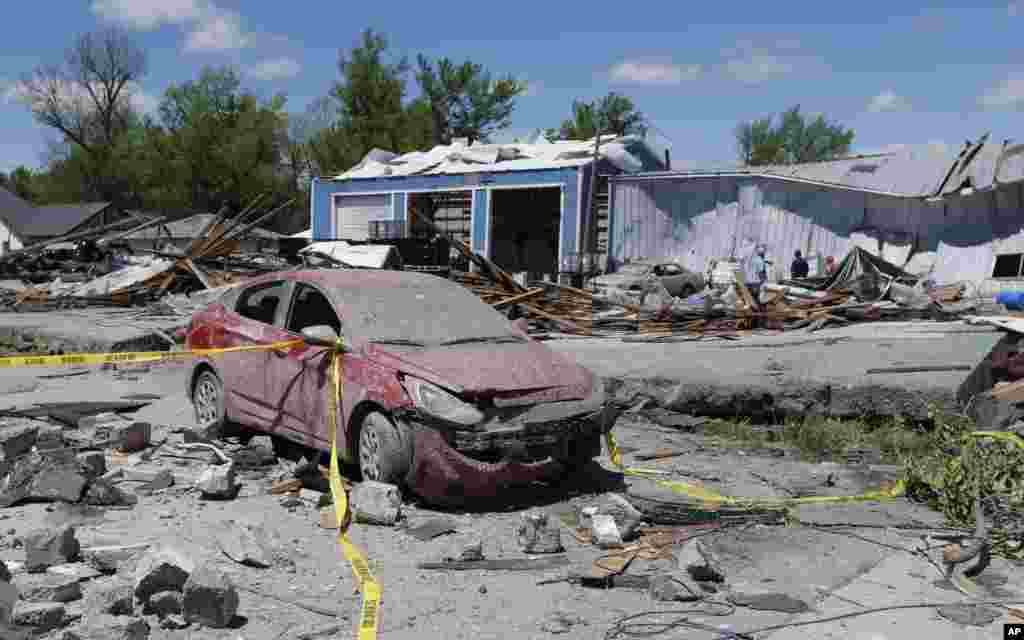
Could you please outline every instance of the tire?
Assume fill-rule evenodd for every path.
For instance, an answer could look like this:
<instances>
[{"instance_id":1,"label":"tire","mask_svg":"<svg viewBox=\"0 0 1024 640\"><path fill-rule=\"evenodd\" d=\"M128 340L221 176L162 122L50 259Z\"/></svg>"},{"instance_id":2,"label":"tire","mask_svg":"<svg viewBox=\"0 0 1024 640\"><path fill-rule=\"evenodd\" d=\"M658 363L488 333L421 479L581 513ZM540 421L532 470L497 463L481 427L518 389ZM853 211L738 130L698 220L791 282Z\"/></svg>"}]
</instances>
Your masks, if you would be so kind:
<instances>
[{"instance_id":1,"label":"tire","mask_svg":"<svg viewBox=\"0 0 1024 640\"><path fill-rule=\"evenodd\" d=\"M197 424L203 426L211 423L216 431L224 431L226 422L226 413L223 384L218 376L212 370L204 370L199 375L193 385L191 397Z\"/></svg>"},{"instance_id":2,"label":"tire","mask_svg":"<svg viewBox=\"0 0 1024 640\"><path fill-rule=\"evenodd\" d=\"M691 285L687 283L681 290L679 297L684 299L688 298L692 296L697 292L695 288Z\"/></svg>"},{"instance_id":3,"label":"tire","mask_svg":"<svg viewBox=\"0 0 1024 640\"><path fill-rule=\"evenodd\" d=\"M587 465L601 453L601 442L602 434L597 433L586 435L577 435L569 444L567 456L555 459L563 468L565 475L570 475L578 471Z\"/></svg>"},{"instance_id":4,"label":"tire","mask_svg":"<svg viewBox=\"0 0 1024 640\"><path fill-rule=\"evenodd\" d=\"M406 426L392 420L384 414L376 411L370 413L363 419L359 431L356 455L360 473L363 479L401 486L412 462L413 451L411 434Z\"/></svg>"}]
</instances>

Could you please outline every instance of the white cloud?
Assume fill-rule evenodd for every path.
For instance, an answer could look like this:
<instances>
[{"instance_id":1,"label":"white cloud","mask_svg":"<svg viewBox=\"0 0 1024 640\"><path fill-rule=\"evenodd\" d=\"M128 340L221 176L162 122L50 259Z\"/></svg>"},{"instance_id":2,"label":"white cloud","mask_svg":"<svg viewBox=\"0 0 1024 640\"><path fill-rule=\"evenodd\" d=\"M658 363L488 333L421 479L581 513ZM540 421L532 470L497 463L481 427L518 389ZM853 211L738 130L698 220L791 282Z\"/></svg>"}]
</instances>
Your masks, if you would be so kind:
<instances>
[{"instance_id":1,"label":"white cloud","mask_svg":"<svg viewBox=\"0 0 1024 640\"><path fill-rule=\"evenodd\" d=\"M150 114L155 113L159 105L160 97L145 91L138 85L130 87L130 101L134 109L142 114Z\"/></svg>"},{"instance_id":2,"label":"white cloud","mask_svg":"<svg viewBox=\"0 0 1024 640\"><path fill-rule=\"evenodd\" d=\"M698 65L678 65L659 63L649 63L629 61L625 61L613 66L609 73L610 79L615 82L623 82L639 84L667 85L680 84L686 80L695 79L700 73L702 68Z\"/></svg>"},{"instance_id":3,"label":"white cloud","mask_svg":"<svg viewBox=\"0 0 1024 640\"><path fill-rule=\"evenodd\" d=\"M979 102L983 107L992 109L1007 108L1024 108L1024 73L1013 73L1003 83L989 90L979 98Z\"/></svg>"},{"instance_id":4,"label":"white cloud","mask_svg":"<svg viewBox=\"0 0 1024 640\"><path fill-rule=\"evenodd\" d=\"M885 90L872 98L868 105L868 111L874 113L889 111L899 111L909 109L910 105L909 101L904 97L897 94L891 90Z\"/></svg>"},{"instance_id":5,"label":"white cloud","mask_svg":"<svg viewBox=\"0 0 1024 640\"><path fill-rule=\"evenodd\" d=\"M285 57L274 59L266 60L251 67L247 70L248 75L259 80L267 81L293 77L299 74L301 70L301 66L296 60Z\"/></svg>"},{"instance_id":6,"label":"white cloud","mask_svg":"<svg viewBox=\"0 0 1024 640\"><path fill-rule=\"evenodd\" d=\"M746 84L759 84L776 77L792 73L796 67L793 61L771 54L760 53L741 58L735 58L725 63L725 71L736 80Z\"/></svg>"},{"instance_id":7,"label":"white cloud","mask_svg":"<svg viewBox=\"0 0 1024 640\"><path fill-rule=\"evenodd\" d=\"M250 42L250 36L242 30L240 15L224 11L218 11L202 19L186 39L185 50L192 52L219 51L235 50L243 48Z\"/></svg>"},{"instance_id":8,"label":"white cloud","mask_svg":"<svg viewBox=\"0 0 1024 640\"><path fill-rule=\"evenodd\" d=\"M189 30L185 43L185 51L194 52L227 51L244 48L253 41L252 35L243 29L241 16L236 12L219 7L210 0L94 0L92 6L93 13L106 20L139 30L151 30L166 24L185 25Z\"/></svg>"},{"instance_id":9,"label":"white cloud","mask_svg":"<svg viewBox=\"0 0 1024 640\"><path fill-rule=\"evenodd\" d=\"M91 7L93 13L106 20L141 30L150 30L165 24L178 24L199 20L212 10L212 5L205 0L94 0Z\"/></svg>"}]
</instances>

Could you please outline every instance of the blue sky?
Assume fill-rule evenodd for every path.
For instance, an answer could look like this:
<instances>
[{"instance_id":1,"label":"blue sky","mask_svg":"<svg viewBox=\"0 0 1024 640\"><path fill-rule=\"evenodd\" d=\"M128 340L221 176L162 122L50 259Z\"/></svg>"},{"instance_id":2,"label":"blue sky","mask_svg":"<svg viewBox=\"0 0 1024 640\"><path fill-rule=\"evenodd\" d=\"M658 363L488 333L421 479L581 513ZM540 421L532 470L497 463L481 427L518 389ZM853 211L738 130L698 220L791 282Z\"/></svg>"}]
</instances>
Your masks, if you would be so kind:
<instances>
[{"instance_id":1,"label":"blue sky","mask_svg":"<svg viewBox=\"0 0 1024 640\"><path fill-rule=\"evenodd\" d=\"M645 3L585 4L523 0L512 3L260 2L233 0L82 0L62 3L20 2L7 9L0 39L0 170L41 164L49 133L35 124L26 108L16 101L15 82L22 73L41 63L56 62L76 35L110 23L129 27L149 53L149 71L137 91L137 104L151 109L166 86L195 77L202 65L234 64L243 70L246 85L262 93L285 92L294 111L327 92L337 77L337 53L356 44L361 30L370 26L388 35L395 53L470 58L499 73L512 73L529 81L529 94L519 100L508 138L560 123L574 98L595 98L613 89L631 95L670 148L675 167L735 162L734 126L740 121L777 113L798 102L807 112L820 112L856 130L855 150L867 151L927 143L957 145L991 130L996 140L1021 135L1024 105L1024 0L923 6L908 2Z\"/></svg>"}]
</instances>

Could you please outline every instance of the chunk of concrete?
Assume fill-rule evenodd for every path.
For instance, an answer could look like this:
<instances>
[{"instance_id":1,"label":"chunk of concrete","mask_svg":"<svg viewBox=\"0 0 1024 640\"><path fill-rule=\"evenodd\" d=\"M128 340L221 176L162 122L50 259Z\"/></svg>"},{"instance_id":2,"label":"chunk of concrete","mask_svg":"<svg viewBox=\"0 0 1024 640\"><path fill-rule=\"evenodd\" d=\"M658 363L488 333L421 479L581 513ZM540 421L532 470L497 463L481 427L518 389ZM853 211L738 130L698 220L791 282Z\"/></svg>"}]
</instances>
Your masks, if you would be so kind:
<instances>
[{"instance_id":1,"label":"chunk of concrete","mask_svg":"<svg viewBox=\"0 0 1024 640\"><path fill-rule=\"evenodd\" d=\"M105 453L98 451L88 451L77 454L77 460L78 466L86 477L90 479L99 477L106 473L107 469Z\"/></svg>"},{"instance_id":2,"label":"chunk of concrete","mask_svg":"<svg viewBox=\"0 0 1024 640\"><path fill-rule=\"evenodd\" d=\"M59 426L53 425L41 426L37 434L35 446L37 450L44 451L59 449L64 447L63 429Z\"/></svg>"},{"instance_id":3,"label":"chunk of concrete","mask_svg":"<svg viewBox=\"0 0 1024 640\"><path fill-rule=\"evenodd\" d=\"M134 611L134 588L131 582L120 578L113 578L92 583L86 595L86 610L92 613L107 614L117 616L125 616L132 615Z\"/></svg>"},{"instance_id":4,"label":"chunk of concrete","mask_svg":"<svg viewBox=\"0 0 1024 640\"><path fill-rule=\"evenodd\" d=\"M701 540L691 540L684 544L678 555L678 565L681 570L685 570L696 581L720 583L725 582L725 575L719 562L711 550Z\"/></svg>"},{"instance_id":5,"label":"chunk of concrete","mask_svg":"<svg viewBox=\"0 0 1024 640\"><path fill-rule=\"evenodd\" d=\"M175 591L163 591L152 595L147 602L143 609L143 613L147 615L157 615L160 619L170 615L181 614L183 610L183 593Z\"/></svg>"},{"instance_id":6,"label":"chunk of concrete","mask_svg":"<svg viewBox=\"0 0 1024 640\"><path fill-rule=\"evenodd\" d=\"M82 500L85 504L96 506L131 506L137 503L138 497L125 492L108 480L101 478L96 478L89 483L84 493Z\"/></svg>"},{"instance_id":7,"label":"chunk of concrete","mask_svg":"<svg viewBox=\"0 0 1024 640\"><path fill-rule=\"evenodd\" d=\"M81 430L92 430L98 427L121 424L127 422L125 418L118 414L110 412L106 412L90 416L85 416L79 419L77 427Z\"/></svg>"},{"instance_id":8,"label":"chunk of concrete","mask_svg":"<svg viewBox=\"0 0 1024 640\"><path fill-rule=\"evenodd\" d=\"M41 529L30 532L21 540L25 551L25 570L30 573L37 573L45 571L48 567L73 562L78 558L80 551L80 546L76 536L75 527L68 525L52 529Z\"/></svg>"},{"instance_id":9,"label":"chunk of concrete","mask_svg":"<svg viewBox=\"0 0 1024 640\"><path fill-rule=\"evenodd\" d=\"M634 536L636 528L644 519L644 515L620 494L609 493L600 497L592 506L596 508L596 513L612 516L623 540L629 540Z\"/></svg>"},{"instance_id":10,"label":"chunk of concrete","mask_svg":"<svg viewBox=\"0 0 1024 640\"><path fill-rule=\"evenodd\" d=\"M696 594L691 592L687 586L678 579L668 575L655 575L650 578L648 593L652 600L663 602L677 602L694 601L700 597Z\"/></svg>"},{"instance_id":11,"label":"chunk of concrete","mask_svg":"<svg viewBox=\"0 0 1024 640\"><path fill-rule=\"evenodd\" d=\"M218 546L223 553L234 561L247 566L262 568L270 567L273 562L273 557L269 547L267 532L259 525L248 522L238 522L229 520L220 528L216 538Z\"/></svg>"},{"instance_id":12,"label":"chunk of concrete","mask_svg":"<svg viewBox=\"0 0 1024 640\"><path fill-rule=\"evenodd\" d=\"M0 427L0 461L11 461L25 454L35 446L39 430L39 426L23 425Z\"/></svg>"},{"instance_id":13,"label":"chunk of concrete","mask_svg":"<svg viewBox=\"0 0 1024 640\"><path fill-rule=\"evenodd\" d=\"M209 567L203 566L192 573L184 586L183 614L186 621L212 628L226 628L236 616L239 603L237 590L226 575Z\"/></svg>"},{"instance_id":14,"label":"chunk of concrete","mask_svg":"<svg viewBox=\"0 0 1024 640\"><path fill-rule=\"evenodd\" d=\"M595 544L602 548L609 548L621 546L623 542L620 532L614 520L613 516L599 513L592 516L591 520L592 538Z\"/></svg>"},{"instance_id":15,"label":"chunk of concrete","mask_svg":"<svg viewBox=\"0 0 1024 640\"><path fill-rule=\"evenodd\" d=\"M141 557L135 572L135 584L134 591L136 599L141 603L146 603L153 594L164 591L181 591L189 577L195 570L195 564L189 556L179 550L168 547L162 547L148 552Z\"/></svg>"},{"instance_id":16,"label":"chunk of concrete","mask_svg":"<svg viewBox=\"0 0 1024 640\"><path fill-rule=\"evenodd\" d=\"M190 624L181 614L171 614L160 619L160 628L168 630L179 630L187 628Z\"/></svg>"},{"instance_id":17,"label":"chunk of concrete","mask_svg":"<svg viewBox=\"0 0 1024 640\"><path fill-rule=\"evenodd\" d=\"M401 495L399 489L394 485L372 481L365 481L355 486L351 493L352 512L355 522L388 526L393 526L401 516Z\"/></svg>"},{"instance_id":18,"label":"chunk of concrete","mask_svg":"<svg viewBox=\"0 0 1024 640\"><path fill-rule=\"evenodd\" d=\"M57 629L65 625L66 613L65 605L58 603L36 603L19 603L15 609L12 620L15 625L32 627L36 633L41 634Z\"/></svg>"},{"instance_id":19,"label":"chunk of concrete","mask_svg":"<svg viewBox=\"0 0 1024 640\"><path fill-rule=\"evenodd\" d=\"M123 564L145 552L149 548L149 544L139 544L135 545L110 545L85 548L81 550L81 555L84 561L101 573L116 573Z\"/></svg>"},{"instance_id":20,"label":"chunk of concrete","mask_svg":"<svg viewBox=\"0 0 1024 640\"><path fill-rule=\"evenodd\" d=\"M87 483L86 478L70 468L58 467L48 467L40 471L32 481L29 487L28 498L41 501L75 503L79 502Z\"/></svg>"},{"instance_id":21,"label":"chunk of concrete","mask_svg":"<svg viewBox=\"0 0 1024 640\"><path fill-rule=\"evenodd\" d=\"M240 486L237 482L234 464L230 464L210 465L202 472L196 481L196 486L204 497L216 499L230 499L236 496Z\"/></svg>"},{"instance_id":22,"label":"chunk of concrete","mask_svg":"<svg viewBox=\"0 0 1024 640\"><path fill-rule=\"evenodd\" d=\"M92 616L87 617L84 623L75 630L82 640L148 640L151 630L149 624L143 618L120 616L102 615Z\"/></svg>"},{"instance_id":23,"label":"chunk of concrete","mask_svg":"<svg viewBox=\"0 0 1024 640\"><path fill-rule=\"evenodd\" d=\"M517 540L524 553L531 554L543 554L560 553L564 551L558 526L550 524L548 513L528 513L523 515L523 522L517 527L516 534Z\"/></svg>"},{"instance_id":24,"label":"chunk of concrete","mask_svg":"<svg viewBox=\"0 0 1024 640\"><path fill-rule=\"evenodd\" d=\"M45 458L37 452L33 451L15 460L11 463L2 462L0 466L5 466L9 464L9 468L0 481L0 508L12 506L24 500L28 497L30 486L35 478L47 465Z\"/></svg>"},{"instance_id":25,"label":"chunk of concrete","mask_svg":"<svg viewBox=\"0 0 1024 640\"><path fill-rule=\"evenodd\" d=\"M18 590L22 600L30 602L53 602L66 603L82 599L82 589L79 581L76 577L47 574L21 574L15 579L14 583Z\"/></svg>"},{"instance_id":26,"label":"chunk of concrete","mask_svg":"<svg viewBox=\"0 0 1024 640\"><path fill-rule=\"evenodd\" d=\"M14 609L19 599L19 592L15 585L7 581L2 581L0 584L0 625L6 625L12 623Z\"/></svg>"},{"instance_id":27,"label":"chunk of concrete","mask_svg":"<svg viewBox=\"0 0 1024 640\"><path fill-rule=\"evenodd\" d=\"M268 435L258 435L252 437L246 446L251 449L261 449L269 452L272 456L274 451L273 439Z\"/></svg>"}]
</instances>

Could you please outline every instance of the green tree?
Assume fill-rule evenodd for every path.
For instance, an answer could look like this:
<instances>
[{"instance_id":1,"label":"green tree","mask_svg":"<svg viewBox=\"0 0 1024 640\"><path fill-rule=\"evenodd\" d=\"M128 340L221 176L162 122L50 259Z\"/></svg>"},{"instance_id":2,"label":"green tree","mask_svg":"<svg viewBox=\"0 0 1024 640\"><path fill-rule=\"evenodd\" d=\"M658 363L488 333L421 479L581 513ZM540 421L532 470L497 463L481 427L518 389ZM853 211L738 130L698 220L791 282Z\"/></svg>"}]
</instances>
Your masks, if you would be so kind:
<instances>
[{"instance_id":1,"label":"green tree","mask_svg":"<svg viewBox=\"0 0 1024 640\"><path fill-rule=\"evenodd\" d=\"M378 148L399 152L406 150L408 143L405 131L407 118L404 102L406 91L405 76L410 68L405 58L394 61L386 60L388 45L386 37L369 29L362 33L361 43L347 55L343 54L339 58L340 81L336 83L330 95L338 107L338 118L335 124L336 134L344 137L344 145L352 148L346 155L360 159L370 150Z\"/></svg>"},{"instance_id":2,"label":"green tree","mask_svg":"<svg viewBox=\"0 0 1024 640\"><path fill-rule=\"evenodd\" d=\"M736 140L741 161L748 166L771 164L790 164L823 161L837 158L847 154L854 138L854 131L834 122L829 122L822 114L810 119L802 113L798 105L784 112L776 124L773 117L758 119L738 125L735 131Z\"/></svg>"},{"instance_id":3,"label":"green tree","mask_svg":"<svg viewBox=\"0 0 1024 640\"><path fill-rule=\"evenodd\" d=\"M515 106L515 98L525 92L526 84L509 75L496 79L479 64L467 61L458 66L446 57L432 63L427 57L419 55L416 77L423 95L430 108L433 126L433 139L435 144L450 144L454 138L468 138L469 142L488 141L492 134L509 127Z\"/></svg>"},{"instance_id":4,"label":"green tree","mask_svg":"<svg viewBox=\"0 0 1024 640\"><path fill-rule=\"evenodd\" d=\"M176 200L198 210L215 210L226 203L238 208L257 195L267 190L278 191L287 187L287 179L281 163L287 119L284 113L285 98L279 95L263 102L250 92L243 90L237 72L229 67L203 69L198 79L169 87L162 98L158 110L161 127L150 126L146 136L153 153L150 161L161 165L153 170L149 184L165 182L176 186L178 194L164 193L163 199Z\"/></svg>"},{"instance_id":5,"label":"green tree","mask_svg":"<svg viewBox=\"0 0 1024 640\"><path fill-rule=\"evenodd\" d=\"M547 138L577 140L593 139L599 131L604 134L611 133L619 136L626 135L645 135L647 129L645 116L637 111L631 97L612 92L602 98L589 102L574 100L572 106L572 117L563 121L559 129L547 129L546 134Z\"/></svg>"},{"instance_id":6,"label":"green tree","mask_svg":"<svg viewBox=\"0 0 1024 640\"><path fill-rule=\"evenodd\" d=\"M37 122L58 132L63 142L80 150L82 154L81 177L84 181L83 195L109 200L120 200L127 187L123 161L131 155L124 148L126 135L138 121L130 100L146 70L146 53L122 30L111 28L80 36L66 52L64 61L60 64L38 66L22 78L18 87L18 94L31 110Z\"/></svg>"},{"instance_id":7,"label":"green tree","mask_svg":"<svg viewBox=\"0 0 1024 640\"><path fill-rule=\"evenodd\" d=\"M12 171L9 175L0 172L0 187L2 187L26 201L34 203L38 201L38 186L36 185L37 175L31 170L24 166L19 166Z\"/></svg>"}]
</instances>

